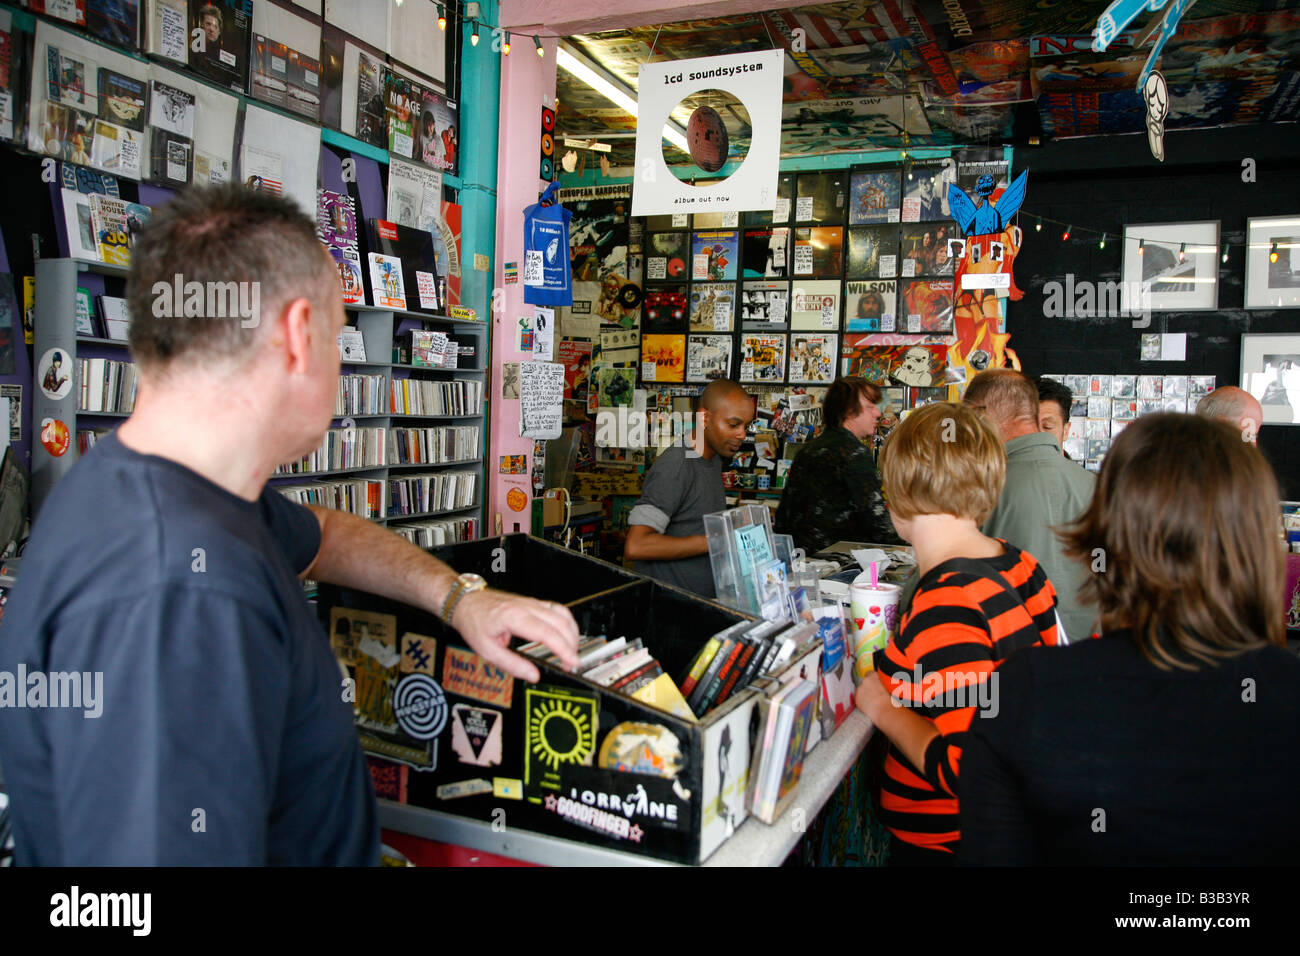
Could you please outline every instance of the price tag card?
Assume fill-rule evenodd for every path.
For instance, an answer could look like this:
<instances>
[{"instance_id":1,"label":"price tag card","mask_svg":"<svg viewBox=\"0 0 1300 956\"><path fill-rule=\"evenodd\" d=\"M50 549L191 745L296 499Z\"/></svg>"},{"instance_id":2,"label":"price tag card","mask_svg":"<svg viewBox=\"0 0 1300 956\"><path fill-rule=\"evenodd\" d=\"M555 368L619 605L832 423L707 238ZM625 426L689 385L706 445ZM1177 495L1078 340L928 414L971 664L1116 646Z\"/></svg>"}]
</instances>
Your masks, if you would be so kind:
<instances>
[{"instance_id":1,"label":"price tag card","mask_svg":"<svg viewBox=\"0 0 1300 956\"><path fill-rule=\"evenodd\" d=\"M797 199L796 210L796 217L798 221L804 221L811 220L813 216L813 197L801 197Z\"/></svg>"},{"instance_id":2,"label":"price tag card","mask_svg":"<svg viewBox=\"0 0 1300 956\"><path fill-rule=\"evenodd\" d=\"M794 266L794 275L811 275L813 271L813 250L811 245L799 245L795 247Z\"/></svg>"},{"instance_id":3,"label":"price tag card","mask_svg":"<svg viewBox=\"0 0 1300 956\"><path fill-rule=\"evenodd\" d=\"M528 250L525 256L525 260L523 284L527 286L544 286L544 259L542 250Z\"/></svg>"}]
</instances>

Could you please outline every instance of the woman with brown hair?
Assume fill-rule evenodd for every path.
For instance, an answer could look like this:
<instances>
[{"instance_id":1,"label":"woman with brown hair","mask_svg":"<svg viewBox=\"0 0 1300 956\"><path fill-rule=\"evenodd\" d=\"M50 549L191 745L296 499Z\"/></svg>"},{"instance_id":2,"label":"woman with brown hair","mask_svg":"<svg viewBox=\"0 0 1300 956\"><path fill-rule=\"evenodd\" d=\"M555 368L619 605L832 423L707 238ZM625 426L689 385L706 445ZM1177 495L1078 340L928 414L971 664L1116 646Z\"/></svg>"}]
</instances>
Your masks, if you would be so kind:
<instances>
[{"instance_id":1,"label":"woman with brown hair","mask_svg":"<svg viewBox=\"0 0 1300 956\"><path fill-rule=\"evenodd\" d=\"M965 751L961 794L962 862L1009 865L1044 863L1129 865L1294 863L1300 848L1300 825L1294 807L1300 772L1300 660L1283 648L1283 555L1279 540L1279 492L1270 467L1258 451L1224 423L1182 414L1152 414L1138 419L1115 440L1102 468L1094 500L1076 524L1061 534L1069 554L1092 570L1081 594L1100 611L1101 637L1046 654L1031 649L1001 667L1001 707L972 723Z\"/></svg>"}]
</instances>

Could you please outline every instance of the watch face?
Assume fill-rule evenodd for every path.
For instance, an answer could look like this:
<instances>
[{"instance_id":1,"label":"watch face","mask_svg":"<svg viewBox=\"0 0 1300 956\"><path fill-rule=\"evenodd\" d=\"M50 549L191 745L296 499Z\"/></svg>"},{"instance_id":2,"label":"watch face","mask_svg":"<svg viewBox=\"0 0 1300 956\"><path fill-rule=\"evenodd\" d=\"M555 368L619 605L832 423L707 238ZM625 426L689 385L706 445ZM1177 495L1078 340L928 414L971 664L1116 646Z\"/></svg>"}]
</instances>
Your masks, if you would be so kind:
<instances>
[{"instance_id":1,"label":"watch face","mask_svg":"<svg viewBox=\"0 0 1300 956\"><path fill-rule=\"evenodd\" d=\"M474 573L464 573L459 576L462 583L469 587L487 587L487 582L483 577Z\"/></svg>"}]
</instances>

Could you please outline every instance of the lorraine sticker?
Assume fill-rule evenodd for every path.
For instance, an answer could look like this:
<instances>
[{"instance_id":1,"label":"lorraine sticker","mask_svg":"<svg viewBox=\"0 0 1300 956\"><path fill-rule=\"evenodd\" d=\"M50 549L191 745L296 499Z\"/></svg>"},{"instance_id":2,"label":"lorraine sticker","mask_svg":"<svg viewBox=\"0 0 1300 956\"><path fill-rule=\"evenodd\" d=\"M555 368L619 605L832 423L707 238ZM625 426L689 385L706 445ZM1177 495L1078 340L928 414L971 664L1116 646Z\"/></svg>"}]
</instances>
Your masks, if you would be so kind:
<instances>
[{"instance_id":1,"label":"lorraine sticker","mask_svg":"<svg viewBox=\"0 0 1300 956\"><path fill-rule=\"evenodd\" d=\"M561 787L559 768L568 765L590 765L595 755L598 726L598 703L596 698L559 687L541 685L525 688L525 787L531 801L540 803L539 789L558 791Z\"/></svg>"},{"instance_id":2,"label":"lorraine sticker","mask_svg":"<svg viewBox=\"0 0 1300 956\"><path fill-rule=\"evenodd\" d=\"M68 450L70 446L70 433L66 424L61 420L50 418L42 419L40 434L42 445L52 457L62 457Z\"/></svg>"},{"instance_id":3,"label":"lorraine sticker","mask_svg":"<svg viewBox=\"0 0 1300 956\"><path fill-rule=\"evenodd\" d=\"M424 674L408 674L399 681L393 696L393 712L400 727L407 735L416 740L430 740L436 738L446 726L448 715L448 707L442 688L430 677Z\"/></svg>"}]
</instances>

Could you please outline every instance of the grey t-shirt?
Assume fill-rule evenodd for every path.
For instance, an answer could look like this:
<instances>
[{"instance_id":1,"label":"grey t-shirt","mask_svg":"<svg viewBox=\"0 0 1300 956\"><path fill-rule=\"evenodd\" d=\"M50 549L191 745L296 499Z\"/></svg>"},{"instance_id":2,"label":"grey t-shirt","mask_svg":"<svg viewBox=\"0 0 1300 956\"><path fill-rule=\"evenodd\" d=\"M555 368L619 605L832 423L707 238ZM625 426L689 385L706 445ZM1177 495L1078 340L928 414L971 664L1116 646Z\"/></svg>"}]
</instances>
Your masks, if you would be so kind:
<instances>
[{"instance_id":1,"label":"grey t-shirt","mask_svg":"<svg viewBox=\"0 0 1300 956\"><path fill-rule=\"evenodd\" d=\"M703 515L726 510L726 500L721 478L722 461L720 456L705 458L695 451L675 446L664 451L656 458L645 479L642 495L629 515L629 525L646 525L656 532L676 537L704 534ZM638 561L635 570L659 581L684 588L706 597L715 597L713 577L708 554L674 561Z\"/></svg>"}]
</instances>

